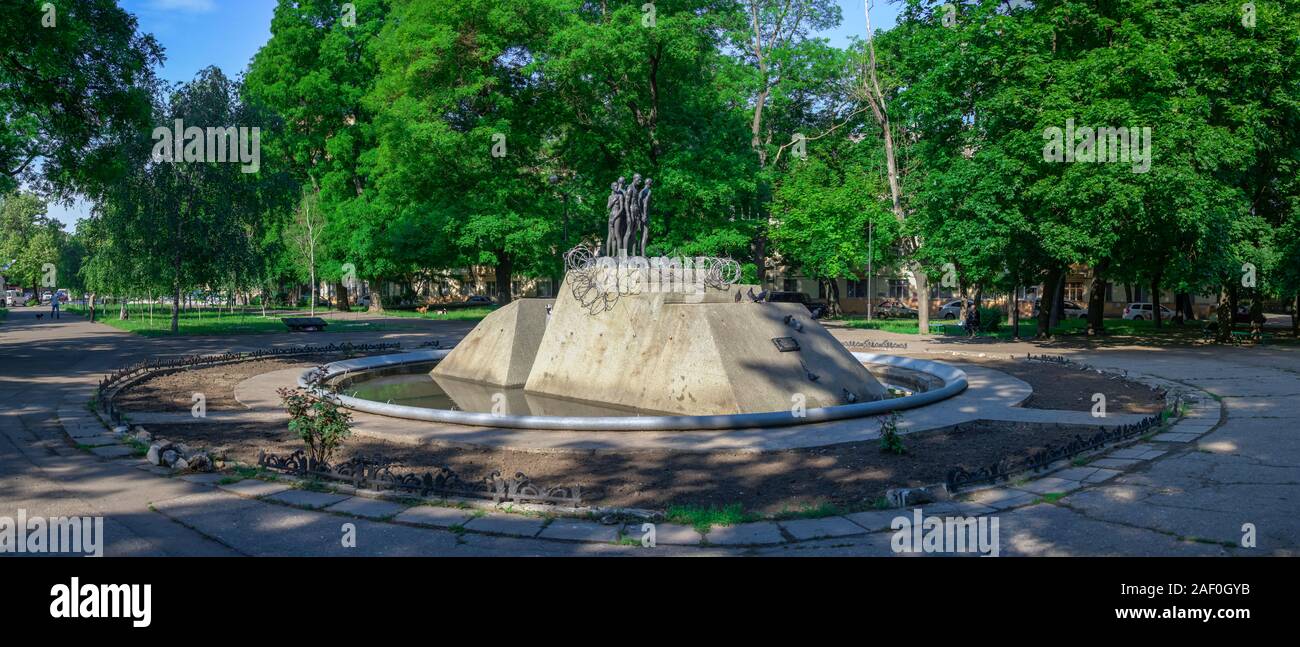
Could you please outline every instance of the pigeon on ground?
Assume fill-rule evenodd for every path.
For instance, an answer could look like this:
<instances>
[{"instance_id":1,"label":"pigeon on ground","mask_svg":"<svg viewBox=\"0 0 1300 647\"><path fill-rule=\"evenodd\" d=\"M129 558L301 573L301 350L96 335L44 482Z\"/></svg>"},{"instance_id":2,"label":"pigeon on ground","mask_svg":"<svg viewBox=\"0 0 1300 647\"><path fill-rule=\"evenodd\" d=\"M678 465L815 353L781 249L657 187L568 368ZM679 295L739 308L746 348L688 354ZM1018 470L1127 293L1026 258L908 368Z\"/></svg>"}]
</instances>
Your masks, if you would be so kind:
<instances>
[{"instance_id":1,"label":"pigeon on ground","mask_svg":"<svg viewBox=\"0 0 1300 647\"><path fill-rule=\"evenodd\" d=\"M748 297L754 302L765 302L768 292L765 290L756 295L753 291L751 286L748 290Z\"/></svg>"},{"instance_id":2,"label":"pigeon on ground","mask_svg":"<svg viewBox=\"0 0 1300 647\"><path fill-rule=\"evenodd\" d=\"M858 399L857 395L846 388L842 389L845 400L850 403L856 403Z\"/></svg>"}]
</instances>

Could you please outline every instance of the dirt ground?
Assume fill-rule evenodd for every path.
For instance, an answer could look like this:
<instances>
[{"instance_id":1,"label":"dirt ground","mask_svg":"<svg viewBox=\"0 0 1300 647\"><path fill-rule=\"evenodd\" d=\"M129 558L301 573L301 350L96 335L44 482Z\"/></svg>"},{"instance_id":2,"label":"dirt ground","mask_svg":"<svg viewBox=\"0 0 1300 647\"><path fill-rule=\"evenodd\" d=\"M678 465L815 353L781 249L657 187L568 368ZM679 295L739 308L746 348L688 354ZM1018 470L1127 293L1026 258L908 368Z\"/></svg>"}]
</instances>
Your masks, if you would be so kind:
<instances>
[{"instance_id":1,"label":"dirt ground","mask_svg":"<svg viewBox=\"0 0 1300 647\"><path fill-rule=\"evenodd\" d=\"M1137 382L1100 375L1093 371L1085 371L1044 362L983 358L962 356L951 361L974 364L1005 372L1028 383L1035 393L1022 405L1026 408L1089 411L1093 405L1092 398L1094 393L1103 393L1106 398L1107 411L1116 413L1153 414L1163 409L1164 399L1157 391Z\"/></svg>"},{"instance_id":2,"label":"dirt ground","mask_svg":"<svg viewBox=\"0 0 1300 647\"><path fill-rule=\"evenodd\" d=\"M289 368L310 368L339 358L320 356L299 356L295 357L257 360L157 375L135 384L116 396L115 402L123 411L188 412L192 405L192 394L198 392L205 394L207 410L242 411L247 409L234 398L234 389L240 382L257 375Z\"/></svg>"},{"instance_id":3,"label":"dirt ground","mask_svg":"<svg viewBox=\"0 0 1300 647\"><path fill-rule=\"evenodd\" d=\"M982 422L962 426L960 430L937 430L905 435L906 455L883 454L875 440L824 447L761 453L689 453L664 451L543 453L433 446L419 448L360 438L350 440L336 459L380 455L400 463L399 472L422 472L446 465L468 480L480 479L496 469L507 475L522 472L546 487L581 485L585 504L660 509L673 505L724 505L741 502L747 511L773 515L828 504L850 508L871 507L889 488L925 485L943 481L949 470L959 466L972 471L1008 456L1017 457L1097 430L1090 427L1046 427L1039 425ZM228 458L253 465L259 449L286 454L301 447L301 442L281 425L258 423L236 424L205 423L177 425L151 425L151 430L171 441L212 448L221 447Z\"/></svg>"},{"instance_id":4,"label":"dirt ground","mask_svg":"<svg viewBox=\"0 0 1300 647\"><path fill-rule=\"evenodd\" d=\"M931 484L942 481L952 468L976 469L1006 457L1018 457L1097 430L1093 428L983 422L962 426L960 430L934 430L905 436L906 455L882 454L876 441L763 453L687 453L666 451L545 453L440 446L414 447L358 438L348 441L337 461L360 455L380 455L398 462L400 471L422 472L447 465L467 480L480 479L496 469L507 475L521 471L543 486L582 486L585 504L663 509L673 505L725 505L740 502L750 513L777 514L828 504L851 508L871 507L890 488ZM1032 385L1036 392L1025 406L1089 411L1093 392L1105 393L1110 411L1153 414L1162 407L1158 393L1142 385L1050 364L962 357L960 361L1002 370ZM188 411L191 392L204 391L210 409L242 409L233 396L234 385L253 375L285 368L315 366L329 359L316 357L261 360L159 376L133 387L118 399L128 410ZM214 449L231 459L253 465L259 450L287 454L300 447L302 442L282 425L268 423L149 425L152 432L170 441Z\"/></svg>"}]
</instances>

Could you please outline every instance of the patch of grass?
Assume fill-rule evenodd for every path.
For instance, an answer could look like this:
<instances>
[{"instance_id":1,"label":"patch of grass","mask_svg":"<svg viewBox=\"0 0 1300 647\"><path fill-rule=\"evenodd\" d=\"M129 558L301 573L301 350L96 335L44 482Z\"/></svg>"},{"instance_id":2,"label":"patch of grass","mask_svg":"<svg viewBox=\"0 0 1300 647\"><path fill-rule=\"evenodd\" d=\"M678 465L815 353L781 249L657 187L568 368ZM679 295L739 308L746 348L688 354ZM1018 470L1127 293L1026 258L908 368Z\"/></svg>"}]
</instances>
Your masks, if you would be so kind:
<instances>
[{"instance_id":1,"label":"patch of grass","mask_svg":"<svg viewBox=\"0 0 1300 647\"><path fill-rule=\"evenodd\" d=\"M497 308L495 307L479 307L456 309L449 309L446 314L438 314L435 306L430 306L427 313L420 313L414 310L385 310L381 315L386 317L409 318L450 321L472 321L481 320Z\"/></svg>"},{"instance_id":2,"label":"patch of grass","mask_svg":"<svg viewBox=\"0 0 1300 647\"><path fill-rule=\"evenodd\" d=\"M236 483L246 479L242 479L244 478L233 476L222 477L218 482L219 485L228 485Z\"/></svg>"},{"instance_id":3,"label":"patch of grass","mask_svg":"<svg viewBox=\"0 0 1300 647\"><path fill-rule=\"evenodd\" d=\"M670 506L665 513L666 520L673 523L692 526L703 533L714 525L727 526L758 520L761 516L745 512L741 503L734 503L720 507L711 505L707 507L691 505L683 506Z\"/></svg>"},{"instance_id":4,"label":"patch of grass","mask_svg":"<svg viewBox=\"0 0 1300 647\"><path fill-rule=\"evenodd\" d=\"M134 456L139 457L145 457L148 453L149 445L132 437L129 436L123 439L125 443L130 447Z\"/></svg>"},{"instance_id":5,"label":"patch of grass","mask_svg":"<svg viewBox=\"0 0 1300 647\"><path fill-rule=\"evenodd\" d=\"M823 518L845 514L849 511L845 508L828 502L812 506L806 506L797 510L785 510L773 516L772 519L779 520L810 519Z\"/></svg>"},{"instance_id":6,"label":"patch of grass","mask_svg":"<svg viewBox=\"0 0 1300 647\"><path fill-rule=\"evenodd\" d=\"M454 534L458 536L464 535L467 531L464 525L460 524L456 524L449 527L448 530Z\"/></svg>"},{"instance_id":7,"label":"patch of grass","mask_svg":"<svg viewBox=\"0 0 1300 647\"><path fill-rule=\"evenodd\" d=\"M238 310L233 313L212 309L184 311L178 318L178 331L176 335L183 336L287 333L288 329L280 320L280 316L308 316L303 312L267 314L264 318L259 311ZM172 336L170 329L170 311L156 309L151 319L146 308L142 311L132 308L128 320L119 319L116 305L97 309L96 322L142 336ZM379 331L391 329L392 325L379 321L329 320L325 333L342 332ZM79 305L70 305L65 308L66 313L88 317L87 308Z\"/></svg>"},{"instance_id":8,"label":"patch of grass","mask_svg":"<svg viewBox=\"0 0 1300 647\"><path fill-rule=\"evenodd\" d=\"M0 307L0 321L2 321L6 319L8 314L8 310L5 308Z\"/></svg>"},{"instance_id":9,"label":"patch of grass","mask_svg":"<svg viewBox=\"0 0 1300 647\"><path fill-rule=\"evenodd\" d=\"M1075 458L1071 461L1071 465L1075 467L1081 467L1085 466L1093 460L1093 457L1085 457L1081 456Z\"/></svg>"},{"instance_id":10,"label":"patch of grass","mask_svg":"<svg viewBox=\"0 0 1300 647\"><path fill-rule=\"evenodd\" d=\"M1036 500L1036 503L1049 503L1053 504L1067 495L1063 492L1051 492L1043 495L1043 496Z\"/></svg>"},{"instance_id":11,"label":"patch of grass","mask_svg":"<svg viewBox=\"0 0 1300 647\"><path fill-rule=\"evenodd\" d=\"M298 482L297 486L299 489L316 492L329 493L333 492L333 488L328 485L324 482L318 479L313 478L308 480Z\"/></svg>"}]
</instances>

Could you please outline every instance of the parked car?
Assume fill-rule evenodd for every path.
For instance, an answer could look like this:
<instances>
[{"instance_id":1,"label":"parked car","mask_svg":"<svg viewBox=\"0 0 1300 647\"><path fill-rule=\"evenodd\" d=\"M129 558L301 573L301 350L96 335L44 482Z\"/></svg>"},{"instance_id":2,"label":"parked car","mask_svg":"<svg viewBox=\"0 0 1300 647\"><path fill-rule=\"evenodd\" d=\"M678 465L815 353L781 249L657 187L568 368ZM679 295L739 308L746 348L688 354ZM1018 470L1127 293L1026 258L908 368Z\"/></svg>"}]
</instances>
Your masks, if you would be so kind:
<instances>
[{"instance_id":1,"label":"parked car","mask_svg":"<svg viewBox=\"0 0 1300 647\"><path fill-rule=\"evenodd\" d=\"M495 302L489 297L480 295L474 295L467 298L464 303L467 306L484 306L491 305Z\"/></svg>"},{"instance_id":2,"label":"parked car","mask_svg":"<svg viewBox=\"0 0 1300 647\"><path fill-rule=\"evenodd\" d=\"M962 313L963 303L969 305L974 303L968 300L964 301L959 299L943 303L935 316L937 319L954 320L961 318Z\"/></svg>"},{"instance_id":3,"label":"parked car","mask_svg":"<svg viewBox=\"0 0 1300 647\"><path fill-rule=\"evenodd\" d=\"M5 307L13 307L21 305L23 302L19 300L21 299L19 292L15 290L7 290L4 295L4 303Z\"/></svg>"},{"instance_id":4,"label":"parked car","mask_svg":"<svg viewBox=\"0 0 1300 647\"><path fill-rule=\"evenodd\" d=\"M41 294L40 301L42 303L48 303L52 300L53 296L50 291L46 291Z\"/></svg>"},{"instance_id":5,"label":"parked car","mask_svg":"<svg viewBox=\"0 0 1300 647\"><path fill-rule=\"evenodd\" d=\"M1123 312L1123 319L1128 320L1153 320L1153 308L1151 303L1130 303L1125 308ZM1160 308L1162 321L1171 319L1174 313L1168 308L1161 306Z\"/></svg>"},{"instance_id":6,"label":"parked car","mask_svg":"<svg viewBox=\"0 0 1300 647\"><path fill-rule=\"evenodd\" d=\"M874 314L882 318L918 318L918 311L914 308L912 308L900 301L891 299L883 301L874 308Z\"/></svg>"},{"instance_id":7,"label":"parked car","mask_svg":"<svg viewBox=\"0 0 1300 647\"><path fill-rule=\"evenodd\" d=\"M819 319L825 316L828 309L826 304L814 300L807 294L800 292L770 291L766 294L765 301L770 302L799 303L805 306L809 311L813 319Z\"/></svg>"},{"instance_id":8,"label":"parked car","mask_svg":"<svg viewBox=\"0 0 1300 647\"><path fill-rule=\"evenodd\" d=\"M1067 300L1063 302L1064 307L1061 314L1062 318L1068 319L1070 318L1087 319L1087 307L1079 304L1075 302ZM1041 299L1035 299L1033 309L1031 316L1038 317L1040 310Z\"/></svg>"}]
</instances>

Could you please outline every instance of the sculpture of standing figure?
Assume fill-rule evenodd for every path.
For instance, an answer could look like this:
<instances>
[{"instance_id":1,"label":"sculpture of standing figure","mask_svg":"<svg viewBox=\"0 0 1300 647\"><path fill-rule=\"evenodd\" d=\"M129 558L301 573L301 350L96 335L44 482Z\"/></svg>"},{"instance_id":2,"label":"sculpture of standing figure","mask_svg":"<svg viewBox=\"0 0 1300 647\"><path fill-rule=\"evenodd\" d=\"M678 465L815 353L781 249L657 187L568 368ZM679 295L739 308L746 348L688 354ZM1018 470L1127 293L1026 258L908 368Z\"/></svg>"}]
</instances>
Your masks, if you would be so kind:
<instances>
[{"instance_id":1,"label":"sculpture of standing figure","mask_svg":"<svg viewBox=\"0 0 1300 647\"><path fill-rule=\"evenodd\" d=\"M621 177L611 185L611 193L607 201L607 208L609 212L608 228L605 252L607 256L616 256L618 252L617 245L622 238L626 220L626 198L624 190L625 177Z\"/></svg>"},{"instance_id":2,"label":"sculpture of standing figure","mask_svg":"<svg viewBox=\"0 0 1300 647\"><path fill-rule=\"evenodd\" d=\"M635 230L639 223L640 217L639 187L642 177L635 173L629 186L624 191L625 204L624 217L627 226L623 229L620 249L623 253L627 253L629 246L635 235Z\"/></svg>"},{"instance_id":3,"label":"sculpture of standing figure","mask_svg":"<svg viewBox=\"0 0 1300 647\"><path fill-rule=\"evenodd\" d=\"M639 226L641 234L640 246L638 253L645 256L648 244L649 230L649 205L651 193L652 179L646 177L644 187L638 196L639 206L638 210Z\"/></svg>"}]
</instances>

